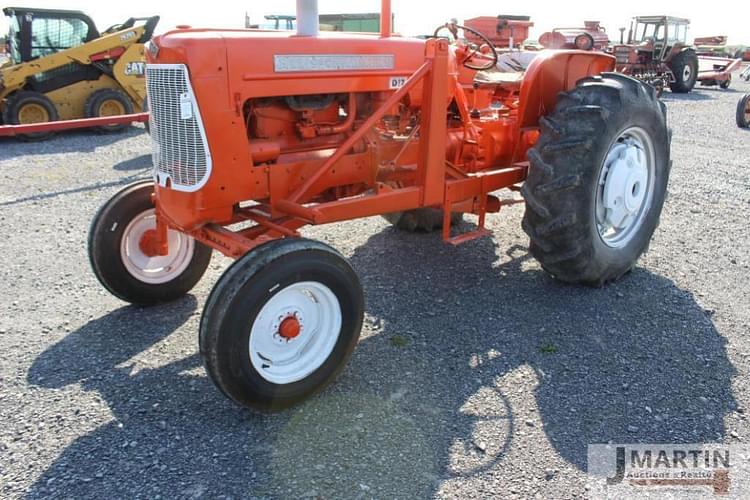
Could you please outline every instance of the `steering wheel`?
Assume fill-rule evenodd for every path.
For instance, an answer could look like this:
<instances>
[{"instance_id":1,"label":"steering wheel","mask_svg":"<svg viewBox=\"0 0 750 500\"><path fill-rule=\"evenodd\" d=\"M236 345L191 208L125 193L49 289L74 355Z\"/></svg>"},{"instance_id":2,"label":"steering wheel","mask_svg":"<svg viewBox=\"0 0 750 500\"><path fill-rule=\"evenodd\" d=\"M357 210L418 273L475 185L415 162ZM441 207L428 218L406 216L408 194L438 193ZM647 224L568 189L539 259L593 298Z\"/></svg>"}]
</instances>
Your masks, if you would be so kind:
<instances>
[{"instance_id":1,"label":"steering wheel","mask_svg":"<svg viewBox=\"0 0 750 500\"><path fill-rule=\"evenodd\" d=\"M462 59L461 64L467 68L478 71L488 70L496 66L498 62L498 56L497 51L493 43L482 33L466 26L460 25L452 21L437 27L433 36L436 38L440 37L440 31L447 30L450 34L454 43L459 40L458 33L459 30L470 33L481 39L485 43L478 45L472 43L466 44L469 48L466 56ZM472 64L470 61L477 54L484 56L491 55L489 61L483 65ZM480 51L486 45L489 49L488 53Z\"/></svg>"}]
</instances>

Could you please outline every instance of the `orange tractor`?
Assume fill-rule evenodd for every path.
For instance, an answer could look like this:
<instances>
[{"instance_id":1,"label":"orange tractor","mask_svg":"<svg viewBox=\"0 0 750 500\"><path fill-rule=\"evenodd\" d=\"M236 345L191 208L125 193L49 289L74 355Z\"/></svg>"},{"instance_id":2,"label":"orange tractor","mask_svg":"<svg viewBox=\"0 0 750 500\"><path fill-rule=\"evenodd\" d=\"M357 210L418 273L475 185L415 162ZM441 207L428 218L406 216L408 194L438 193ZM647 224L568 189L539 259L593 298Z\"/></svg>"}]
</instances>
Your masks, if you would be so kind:
<instances>
[{"instance_id":1,"label":"orange tractor","mask_svg":"<svg viewBox=\"0 0 750 500\"><path fill-rule=\"evenodd\" d=\"M549 49L564 49L597 50L606 51L609 47L610 41L605 29L599 21L584 21L584 27L566 28L555 28L553 31L544 33L539 37L539 44L543 47Z\"/></svg>"},{"instance_id":2,"label":"orange tractor","mask_svg":"<svg viewBox=\"0 0 750 500\"><path fill-rule=\"evenodd\" d=\"M172 31L154 39L148 47L147 81L154 163L153 180L128 186L107 202L94 218L88 242L91 265L100 282L114 295L133 304L149 305L180 298L198 282L209 264L212 249L236 259L214 286L203 311L198 342L209 376L226 396L253 409L276 410L293 405L325 386L340 372L358 341L365 308L360 280L343 256L329 246L300 237L299 228L382 214L399 229L410 231L440 229L450 245L486 236L485 217L509 204L523 201L495 195L498 190L521 191L526 208L523 225L530 238L530 250L546 271L565 282L599 286L626 275L646 248L659 221L670 170L670 139L665 110L651 87L615 72L613 56L587 51L542 51L521 76L496 72L497 53L489 40L471 44L460 35L463 28L452 23L436 37L424 40L390 35L391 1L382 0L381 34L318 33L317 1L297 0L297 32L190 29ZM476 216L476 226L457 223L464 213Z\"/></svg>"}]
</instances>

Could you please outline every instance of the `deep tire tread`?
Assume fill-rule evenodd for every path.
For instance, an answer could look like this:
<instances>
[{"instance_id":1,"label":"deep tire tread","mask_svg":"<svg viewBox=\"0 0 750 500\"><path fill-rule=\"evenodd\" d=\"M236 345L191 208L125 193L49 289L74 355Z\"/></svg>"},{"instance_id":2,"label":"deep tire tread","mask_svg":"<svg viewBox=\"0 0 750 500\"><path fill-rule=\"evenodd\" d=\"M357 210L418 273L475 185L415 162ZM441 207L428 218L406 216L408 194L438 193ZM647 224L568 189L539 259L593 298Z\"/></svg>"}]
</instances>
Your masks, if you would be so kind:
<instances>
[{"instance_id":1,"label":"deep tire tread","mask_svg":"<svg viewBox=\"0 0 750 500\"><path fill-rule=\"evenodd\" d=\"M749 128L750 124L746 117L745 112L750 102L750 94L745 94L738 102L737 106L736 115L736 122L738 127L743 128Z\"/></svg>"},{"instance_id":2,"label":"deep tire tread","mask_svg":"<svg viewBox=\"0 0 750 500\"><path fill-rule=\"evenodd\" d=\"M527 155L530 165L529 174L521 192L526 201L526 210L521 226L530 238L530 251L546 271L563 281L599 287L619 278L631 270L637 259L646 249L658 221L664 199L669 172L669 144L671 136L667 126L664 106L647 85L624 75L605 73L600 76L582 79L575 90L560 94L555 111L540 121L541 137ZM623 130L635 124L648 131L653 140L657 156L657 182L652 209L637 238L622 252L612 250L600 240L593 214L594 199L598 183L600 166L612 141Z\"/></svg>"}]
</instances>

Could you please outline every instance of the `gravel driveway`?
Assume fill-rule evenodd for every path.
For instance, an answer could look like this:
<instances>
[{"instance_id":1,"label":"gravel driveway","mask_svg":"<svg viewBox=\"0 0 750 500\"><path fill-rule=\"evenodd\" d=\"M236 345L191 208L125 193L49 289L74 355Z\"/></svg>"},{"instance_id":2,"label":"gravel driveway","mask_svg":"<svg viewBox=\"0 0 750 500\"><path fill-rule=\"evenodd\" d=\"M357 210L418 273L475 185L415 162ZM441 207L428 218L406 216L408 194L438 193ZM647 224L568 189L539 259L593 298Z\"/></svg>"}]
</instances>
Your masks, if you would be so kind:
<instances>
[{"instance_id":1,"label":"gravel driveway","mask_svg":"<svg viewBox=\"0 0 750 500\"><path fill-rule=\"evenodd\" d=\"M748 371L750 352L750 133L734 126L735 103L750 85L737 83L730 91L701 89L687 96L664 94L674 132L672 177L662 221L648 253L634 272L602 290L556 284L530 257L520 223L524 207L516 206L488 219L495 236L456 247L443 244L438 235L400 234L378 217L306 230L306 236L325 240L351 259L364 284L368 312L361 340L348 367L330 388L301 406L277 415L255 415L228 402L208 381L196 351L200 313L211 287L230 261L217 254L194 294L172 304L146 310L128 306L106 293L89 270L85 245L89 223L97 208L121 186L149 175L149 141L141 127L115 137L71 132L39 145L0 139L0 432L0 496L6 498L242 498L395 498L580 497L586 495L586 444L622 442L680 443L743 442L750 439Z\"/></svg>"}]
</instances>

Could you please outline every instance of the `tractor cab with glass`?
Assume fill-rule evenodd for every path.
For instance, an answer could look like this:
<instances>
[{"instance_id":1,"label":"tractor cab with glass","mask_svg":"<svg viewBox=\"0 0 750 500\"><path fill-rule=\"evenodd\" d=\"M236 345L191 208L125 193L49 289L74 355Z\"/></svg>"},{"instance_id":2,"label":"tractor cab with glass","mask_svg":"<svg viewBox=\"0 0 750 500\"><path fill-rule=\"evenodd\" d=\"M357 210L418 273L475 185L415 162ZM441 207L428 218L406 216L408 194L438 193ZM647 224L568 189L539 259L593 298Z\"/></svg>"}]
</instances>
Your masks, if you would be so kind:
<instances>
[{"instance_id":1,"label":"tractor cab with glass","mask_svg":"<svg viewBox=\"0 0 750 500\"><path fill-rule=\"evenodd\" d=\"M667 16L640 16L633 19L628 33L627 42L615 46L613 51L617 61L617 71L634 77L650 84L659 92L667 86L674 92L683 93L690 92L696 84L698 73L698 59L694 48L687 43L687 35L690 23L689 19Z\"/></svg>"},{"instance_id":2,"label":"tractor cab with glass","mask_svg":"<svg viewBox=\"0 0 750 500\"><path fill-rule=\"evenodd\" d=\"M688 19L665 16L650 16L646 17L637 17L632 20L628 45L635 45L641 47L641 50L648 50L654 53L654 59L663 60L676 45L687 46L687 33L690 23Z\"/></svg>"}]
</instances>

